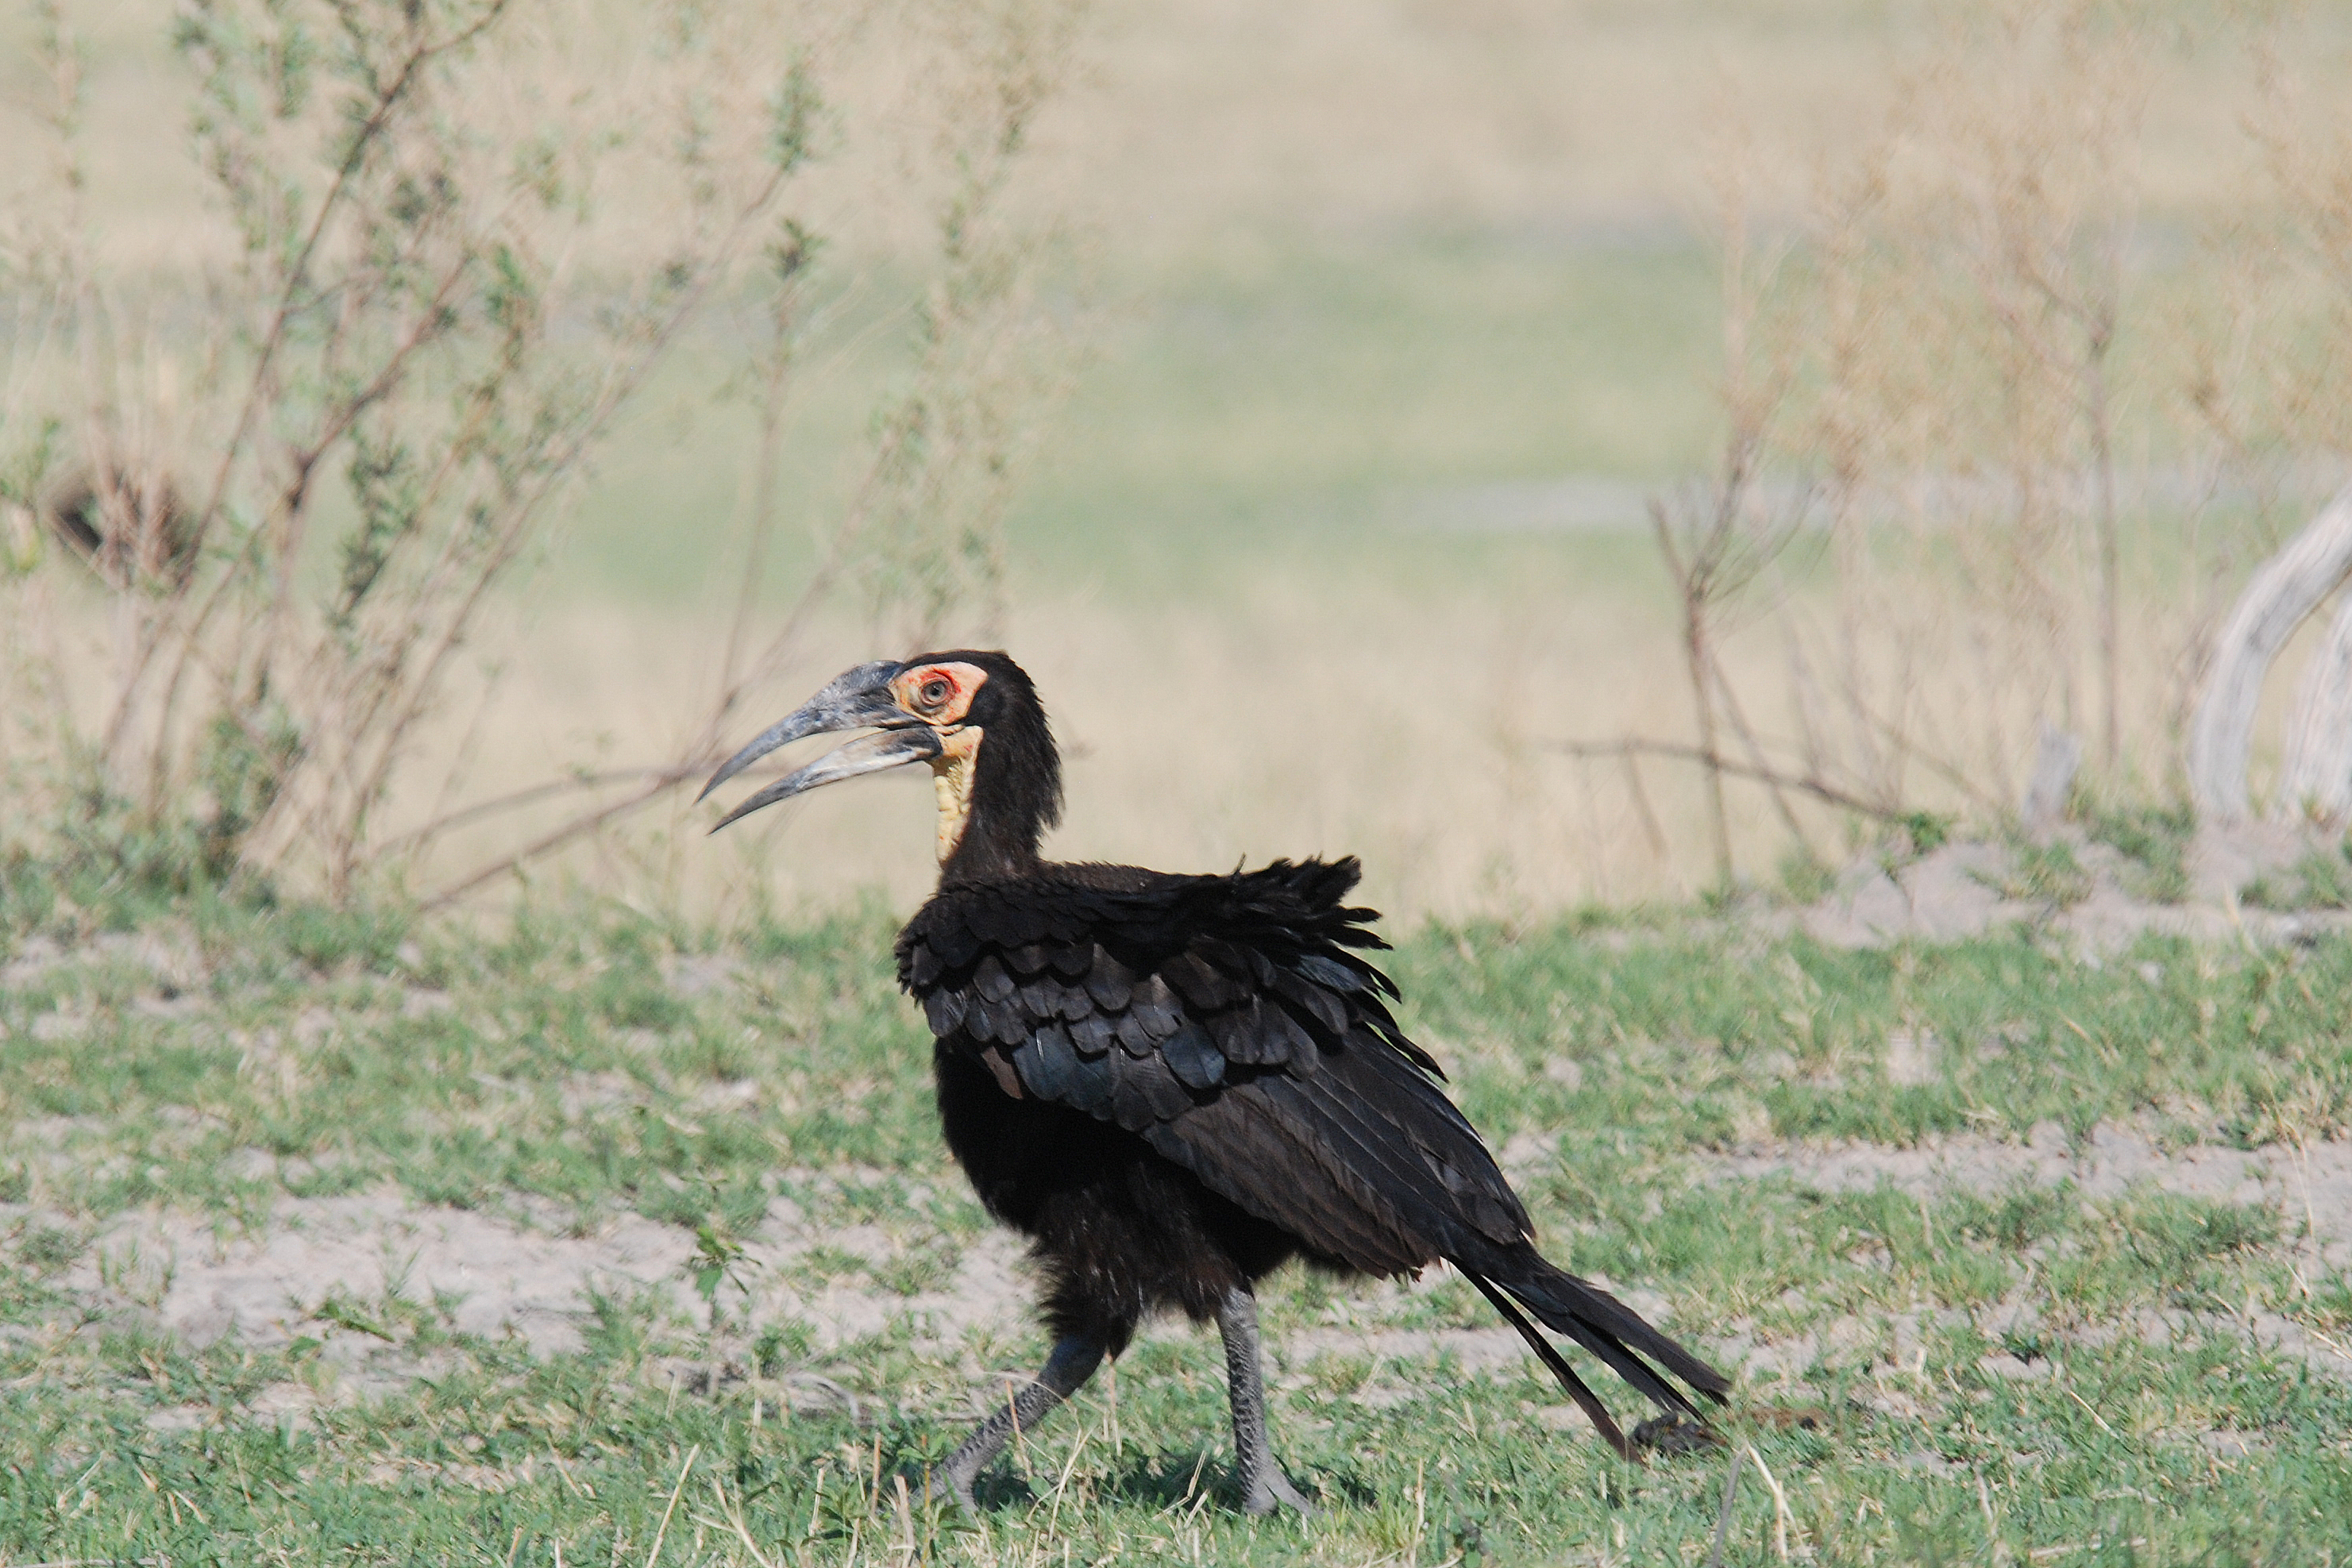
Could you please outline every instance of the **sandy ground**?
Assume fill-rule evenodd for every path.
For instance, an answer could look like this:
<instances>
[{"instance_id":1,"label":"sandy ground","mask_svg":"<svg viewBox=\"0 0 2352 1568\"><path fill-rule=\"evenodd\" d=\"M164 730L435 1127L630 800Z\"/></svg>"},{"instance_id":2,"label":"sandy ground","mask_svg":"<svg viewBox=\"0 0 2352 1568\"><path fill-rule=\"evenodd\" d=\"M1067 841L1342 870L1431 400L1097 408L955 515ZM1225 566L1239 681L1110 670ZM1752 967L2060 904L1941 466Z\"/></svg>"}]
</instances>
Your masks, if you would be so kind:
<instances>
[{"instance_id":1,"label":"sandy ground","mask_svg":"<svg viewBox=\"0 0 2352 1568\"><path fill-rule=\"evenodd\" d=\"M323 1341L324 1376L274 1401L290 1417L315 1402L368 1397L431 1370L429 1363L320 1312L340 1301L365 1320L389 1294L443 1306L450 1327L484 1335L515 1334L541 1354L578 1345L593 1295L656 1296L685 1315L700 1310L685 1280L693 1241L684 1231L630 1215L585 1236L540 1228L526 1220L415 1204L389 1190L358 1197L283 1202L261 1229L228 1232L174 1213L140 1212L107 1228L68 1278L72 1293L110 1315L134 1313L195 1344L234 1334L255 1345L280 1345L305 1334ZM2247 1152L2202 1145L2168 1153L2128 1126L2103 1125L2079 1144L2051 1124L2021 1144L1972 1135L1935 1139L1908 1149L1854 1145L1763 1146L1700 1162L1700 1181L1782 1181L1829 1193L1889 1185L1924 1198L1959 1190L1986 1196L2068 1183L2086 1204L2141 1187L2273 1209L2315 1270L2352 1265L2352 1142ZM850 1276L813 1286L794 1262L818 1245L886 1262L900 1244L880 1228L811 1227L779 1205L751 1246L749 1322L803 1322L820 1347L835 1346L914 1313L928 1337L942 1344L1018 1333L1031 1292L1013 1238L993 1231L965 1247L951 1281L935 1292L897 1295ZM1974 1312L1900 1312L1886 1320L1838 1319L1790 1335L1736 1319L1698 1336L1710 1354L1758 1388L1799 1375L1819 1356L1864 1354L1890 1378L1879 1402L1901 1409L1900 1375L1929 1330L1970 1322L1990 1335L2039 1327L2032 1304L2010 1299ZM1527 1352L1508 1329L1406 1330L1381 1327L1384 1303L1405 1287L1369 1286L1351 1294L1345 1322L1276 1337L1277 1381L1296 1386L1323 1355L1421 1363L1444 1354L1465 1372L1517 1365ZM2153 1343L2218 1330L2308 1361L2315 1372L2352 1378L2352 1352L2269 1312L2220 1318L2150 1310L2130 1325ZM778 1386L785 1403L845 1399L821 1376ZM1355 1396L1375 1406L1406 1396L1408 1384L1375 1374ZM2001 1354L1986 1358L1996 1375L2048 1376L2050 1364ZM1636 1308L1655 1314L1664 1301L1637 1288L1623 1292Z\"/></svg>"},{"instance_id":2,"label":"sandy ground","mask_svg":"<svg viewBox=\"0 0 2352 1568\"><path fill-rule=\"evenodd\" d=\"M2115 952L2146 931L2209 941L2268 945L2309 939L2324 932L2352 929L2352 913L2328 910L2264 910L2243 905L2238 894L2258 878L2289 872L2305 855L2327 847L2310 836L2263 823L2226 831L2203 831L2192 841L2185 861L2191 892L2181 904L2151 904L2128 892L2134 869L2120 853L2068 826L2051 835L2072 851L2089 883L2088 896L2066 907L2003 894L2017 856L2011 848L1983 841L1951 843L1893 870L1867 856L1848 865L1830 895L1793 915L1759 916L1768 925L1795 925L1827 944L1843 946L1878 946L1903 941L1951 942L2015 925L2042 927L2074 940L2087 953Z\"/></svg>"},{"instance_id":3,"label":"sandy ground","mask_svg":"<svg viewBox=\"0 0 2352 1568\"><path fill-rule=\"evenodd\" d=\"M420 1205L390 1188L354 1197L281 1200L263 1228L232 1230L174 1211L140 1211L104 1229L68 1279L74 1292L143 1308L160 1325L198 1345L232 1334L264 1346L331 1333L320 1308L336 1300L368 1313L389 1295L445 1307L447 1327L464 1333L518 1336L538 1354L576 1349L593 1296L654 1297L687 1315L703 1312L687 1280L695 1239L685 1229L627 1214L587 1235L575 1235L478 1211ZM856 1288L837 1281L810 1287L795 1261L817 1245L887 1263L899 1245L878 1227L815 1228L773 1213L749 1245L743 1269L754 1320L787 1315L811 1325L821 1345L875 1333L903 1313L925 1314L942 1336L983 1324L1014 1326L1027 1289L1014 1278L1019 1253L1013 1238L993 1233L964 1251L951 1283L940 1291L905 1295ZM730 1312L740 1298L728 1287Z\"/></svg>"}]
</instances>

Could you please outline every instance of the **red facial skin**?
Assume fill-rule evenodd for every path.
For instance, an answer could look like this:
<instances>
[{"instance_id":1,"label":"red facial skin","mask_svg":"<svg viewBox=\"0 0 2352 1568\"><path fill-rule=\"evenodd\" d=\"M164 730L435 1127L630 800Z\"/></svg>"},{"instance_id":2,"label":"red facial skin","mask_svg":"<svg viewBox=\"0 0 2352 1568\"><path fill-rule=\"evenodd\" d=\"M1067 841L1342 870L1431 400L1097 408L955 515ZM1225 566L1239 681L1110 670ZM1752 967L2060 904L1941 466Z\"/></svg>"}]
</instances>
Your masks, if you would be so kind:
<instances>
[{"instance_id":1,"label":"red facial skin","mask_svg":"<svg viewBox=\"0 0 2352 1568\"><path fill-rule=\"evenodd\" d=\"M899 706L943 731L961 722L987 675L985 671L963 663L942 663L919 666L900 674L890 683L893 697ZM942 695L936 690L940 685L947 688Z\"/></svg>"}]
</instances>

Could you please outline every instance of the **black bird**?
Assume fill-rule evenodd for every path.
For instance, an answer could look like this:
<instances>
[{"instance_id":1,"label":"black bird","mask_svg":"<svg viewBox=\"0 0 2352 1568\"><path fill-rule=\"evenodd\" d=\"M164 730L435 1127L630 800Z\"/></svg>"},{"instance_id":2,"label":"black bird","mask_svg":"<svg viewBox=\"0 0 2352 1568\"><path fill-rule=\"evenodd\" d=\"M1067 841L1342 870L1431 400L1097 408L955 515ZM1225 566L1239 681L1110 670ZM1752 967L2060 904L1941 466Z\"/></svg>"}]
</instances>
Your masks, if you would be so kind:
<instances>
[{"instance_id":1,"label":"black bird","mask_svg":"<svg viewBox=\"0 0 2352 1568\"><path fill-rule=\"evenodd\" d=\"M1223 876L1042 860L1039 839L1061 816L1060 759L1031 678L1003 652L955 651L853 667L719 768L704 795L780 746L819 732L874 729L750 797L718 825L828 782L919 761L932 768L938 804L939 887L896 943L900 984L921 1003L934 1035L938 1101L948 1144L992 1215L1028 1236L1045 1283L1044 1314L1055 1343L1039 1376L982 1422L944 1464L945 1480L967 1508L975 1478L1005 1447L1122 1351L1142 1318L1171 1307L1218 1326L1223 1341L1243 1503L1251 1513L1309 1507L1276 1463L1267 1435L1253 1283L1295 1256L1337 1274L1411 1275L1443 1259L1479 1288L1621 1454L1633 1450L1609 1410L1528 1317L1578 1343L1675 1417L1699 1414L1669 1375L1720 1404L1727 1381L1608 1292L1552 1265L1537 1249L1528 1214L1471 1125L1439 1088L1439 1065L1402 1032L1387 1004L1396 989L1362 953L1387 946L1367 928L1376 912L1342 904L1360 874L1356 860L1283 862Z\"/></svg>"}]
</instances>

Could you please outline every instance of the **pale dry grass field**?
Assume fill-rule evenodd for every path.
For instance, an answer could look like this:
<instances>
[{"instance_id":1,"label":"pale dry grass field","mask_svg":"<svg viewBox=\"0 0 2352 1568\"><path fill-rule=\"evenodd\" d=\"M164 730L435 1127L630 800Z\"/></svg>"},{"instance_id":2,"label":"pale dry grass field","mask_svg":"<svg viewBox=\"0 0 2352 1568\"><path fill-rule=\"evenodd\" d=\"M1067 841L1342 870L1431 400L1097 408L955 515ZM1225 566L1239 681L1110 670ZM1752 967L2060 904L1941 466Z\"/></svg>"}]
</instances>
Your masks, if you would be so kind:
<instances>
[{"instance_id":1,"label":"pale dry grass field","mask_svg":"<svg viewBox=\"0 0 2352 1568\"><path fill-rule=\"evenodd\" d=\"M1570 906L1688 899L1712 883L1697 770L1675 761L1586 760L1561 754L1559 740L1624 736L1685 737L1692 723L1662 587L1622 572L1600 581L1565 541L1521 549L1492 575L1430 583L1364 568L1318 578L1297 565L1255 572L1210 601L1045 591L1022 596L989 640L1013 651L1039 682L1065 752L1069 810L1049 853L1204 872L1284 856L1357 854L1366 862L1365 898L1400 918L1527 917ZM376 831L388 841L447 811L581 774L659 767L680 754L704 722L726 629L670 609L510 603L487 630L478 665L420 744ZM698 808L686 789L486 890L494 903L520 889L580 883L641 906L726 922L759 909L834 908L877 891L893 909L911 909L933 877L929 778L918 769L833 788L704 836L735 790ZM625 778L602 789L568 790L453 830L411 873L416 892L442 887L635 783ZM839 615L814 627L792 671L754 697L724 742L739 745L848 664L887 653L862 621ZM2032 708L2014 700L1995 713L1980 699L1961 627L1918 679L1916 702L2032 734ZM1784 742L1795 726L1781 699L1782 646L1769 628L1736 641L1726 652L1760 733ZM1743 878L1777 887L1790 843L1766 790L1730 785L1734 855ZM1798 796L1790 801L1816 854L1833 869L1869 847L1861 826ZM2131 687L2134 741L2158 744L2166 671L2141 666ZM1916 798L1987 825L2000 812L1923 776ZM794 767L832 742L813 739L788 755Z\"/></svg>"},{"instance_id":2,"label":"pale dry grass field","mask_svg":"<svg viewBox=\"0 0 2352 1568\"><path fill-rule=\"evenodd\" d=\"M1569 616L1555 612L1557 581L1498 595L1476 587L1429 593L1403 582L1356 581L1341 592L1291 576L1234 586L1226 603L1156 606L1082 595L1025 596L990 640L1013 651L1039 682L1065 752L1069 810L1050 853L1202 871L1302 854L1362 855L1371 900L1399 915L1523 912L1603 899L1682 894L1705 878L1696 836L1680 832L1697 803L1688 780L1652 768L1648 787L1670 835L1665 854L1643 836L1613 768L1591 771L1544 748L1564 735L1651 727L1677 703L1672 667L1646 655L1664 632L1655 604L1601 596ZM509 604L477 651L499 674L472 670L418 746L375 831L387 841L450 810L584 774L663 766L690 744L704 721L724 643L725 628L659 607ZM521 873L536 886L576 880L641 904L728 919L759 905L833 907L878 889L894 907L911 907L934 876L929 775L914 769L825 791L706 838L720 802L694 807L690 787ZM629 787L625 779L602 789L572 790L456 829L412 873L416 891L429 892ZM861 621L840 616L815 628L790 673L754 698L725 742L739 745L846 665L885 653ZM103 624L81 621L61 634L95 666L104 659ZM794 767L833 743L820 738L792 751Z\"/></svg>"},{"instance_id":3,"label":"pale dry grass field","mask_svg":"<svg viewBox=\"0 0 2352 1568\"><path fill-rule=\"evenodd\" d=\"M1561 474L1563 461L1663 484L1702 461L1718 388L1707 342L1644 337L1656 316L1712 310L1697 220L1727 142L1749 149L1759 208L1799 202L1810 171L1883 114L1904 70L1971 7L1780 4L1238 3L1113 0L1096 13L1075 89L1042 120L1020 200L1066 214L1079 308L1106 305L1113 328L1041 439L1013 519L1014 588L1006 610L965 614L971 639L1006 645L1039 676L1070 755L1071 814L1055 852L1207 870L1281 854L1360 852L1372 900L1407 915L1530 912L1581 903L1685 896L1711 883L1697 779L1679 763L1577 762L1547 747L1558 739L1693 734L1667 590L1636 544L1465 542L1457 569L1427 572L1440 547L1380 520L1294 528L1291 510L1335 514L1416 481L1446 494ZM378 822L387 837L448 810L577 772L667 762L704 711L724 640L724 572L571 571L561 561L508 599L472 649L478 667L457 685ZM833 792L705 843L682 796L529 873L699 911L841 902L875 886L903 905L928 880L928 801L911 779ZM69 8L88 52L89 203L116 266L169 270L198 264L161 0ZM1512 279L1601 253L1681 282L1577 328L1605 350L1479 387L1474 344L1448 364L1444 402L1400 415L1435 333L1544 331L1541 291L1463 314L1444 291L1490 275L1394 260L1433 235L1513 246ZM2254 67L2188 7L2174 47L2145 60L2147 128L2135 172L2147 208L2189 235L2242 198ZM842 246L844 276L886 267L921 203L905 201L924 63L877 50L887 29L845 26L818 37L838 88L896 133L835 150L812 185L812 215ZM645 419L590 480L583 514L624 489L647 542L635 558L716 560L753 457L738 422L686 443ZM1352 357L1338 316L1302 347L1280 306L1253 317L1230 360L1136 373L1134 363L1204 335L1200 321L1150 315L1171 285L1216 268L1244 278L1311 266L1342 250L1371 289ZM1918 702L2008 737L1989 800L1924 786L1920 803L1992 816L2013 797L2043 693L1980 690L1987 627L1948 615L1921 644ZM47 177L31 112L28 9L0 19L0 189ZM805 402L794 475L845 472L881 368L863 361ZM1779 631L1753 623L1724 645L1729 678L1768 738L1794 733ZM846 602L738 730L744 737L843 664L887 651ZM639 40L630 5L585 2L543 24L567 70L622 69ZM414 879L426 892L551 825L583 796L481 821L449 835ZM2139 756L2168 756L2178 673L2152 653L2127 669L2127 729ZM1769 881L1788 839L1762 792L1734 787L1734 854L1743 875ZM2321 80L2352 33L2342 7L2315 6L2302 18L2297 68ZM1133 527L1160 531L1156 559L1185 563L1181 593L1114 566ZM593 242L624 249L660 240L621 191ZM1853 851L1846 825L1797 804L1812 846L1833 863ZM2149 648L2179 641L2166 608L2136 606ZM1642 381L1625 361L1674 367ZM898 323L862 325L869 346Z\"/></svg>"},{"instance_id":4,"label":"pale dry grass field","mask_svg":"<svg viewBox=\"0 0 2352 1568\"><path fill-rule=\"evenodd\" d=\"M1040 598L1013 611L1000 639L1039 681L1065 751L1069 810L1047 848L1054 856L1211 872L1283 856L1358 854L1366 862L1366 900L1402 919L1526 916L1565 907L1691 898L1712 883L1697 769L1668 760L1639 762L1637 789L1622 764L1563 756L1556 742L1597 737L1686 737L1690 696L1670 655L1672 629L1654 590L1570 595L1554 582L1432 593L1402 582L1329 596L1297 580L1254 584L1213 610ZM933 878L929 778L912 773L831 789L704 839L719 811L681 793L640 827L537 868L700 915L838 903L875 887L901 910L919 902ZM571 611L541 621L479 720L464 797L494 796L548 776L551 758L628 760L673 755L711 670L709 643L669 615ZM1777 888L1790 843L1766 790L1730 785L1734 857L1743 878ZM788 710L837 669L875 654L853 627L839 626L740 727L739 741ZM556 819L552 807L451 836L423 880L427 885ZM1769 737L1792 733L1791 716L1775 703L1780 648L1764 634L1733 647L1734 680L1750 660L1754 721ZM1790 802L1816 853L1833 869L1869 847L1859 825L1796 795ZM1969 665L1957 657L1921 675L1919 702L1983 715ZM1914 798L1989 827L2016 798L1990 807L1923 776ZM2156 747L2164 671L2138 670L2133 740ZM2031 736L2034 714L2021 701L1999 716L2013 735ZM2264 716L2273 739L2284 716L2282 696ZM446 752L419 758L422 780Z\"/></svg>"},{"instance_id":5,"label":"pale dry grass field","mask_svg":"<svg viewBox=\"0 0 2352 1568\"><path fill-rule=\"evenodd\" d=\"M1360 585L1330 601L1295 579L1236 586L1228 604L1164 608L1078 598L1027 600L1011 613L1001 638L1039 681L1066 754L1069 810L1052 853L1208 872L1285 855L1360 853L1374 902L1410 915L1538 908L1662 890L1682 871L1627 841L1620 806L1582 798L1574 768L1540 748L1570 726L1632 723L1674 694L1635 652L1657 633L1653 612L1604 601L1563 618L1537 593L1414 592L1407 584ZM659 842L645 845L640 874L691 906L740 904L759 888L784 904L835 902L845 890L877 884L901 907L919 898L932 874L929 780L912 776L812 797L705 841L697 830L715 815L679 798ZM477 766L482 781L524 777L541 759L608 735L614 757L676 747L662 716L708 683L709 658L669 616L553 616L531 639L530 674L519 666L496 703L513 718L487 724ZM873 651L841 626L799 665L806 688ZM738 738L795 705L806 692L779 687ZM463 862L497 841L487 831L438 863ZM1662 784L1664 810L1681 810L1683 790Z\"/></svg>"},{"instance_id":6,"label":"pale dry grass field","mask_svg":"<svg viewBox=\"0 0 2352 1568\"><path fill-rule=\"evenodd\" d=\"M1433 227L1550 232L1679 226L1704 203L1711 165L1726 133L1749 137L1792 177L1885 108L1901 66L1934 47L1940 27L1997 11L1983 3L1880 5L1852 0L1321 0L1272 8L1228 0L1105 0L1096 10L1079 83L1038 129L1045 154L1040 197L1078 195L1082 219L1122 259L1188 266L1196 255L1298 230L1386 234ZM121 209L107 229L125 263L179 267L198 198L175 166L181 129L166 43L169 0L112 0L67 9L89 52L91 199ZM2158 210L2186 214L2227 206L2242 193L2241 120L2253 101L2250 62L2233 51L2194 48L2223 18L2193 5L2167 10L2178 45L2152 62L2147 153L2137 172ZM917 58L877 53L878 5L843 26L788 4L772 13L778 37L806 37L857 101L908 105L936 88ZM0 13L0 193L40 179L46 154L28 118L42 88L32 73L33 6ZM541 25L549 50L572 69L623 73L648 43L642 14L626 0L576 0ZM906 171L907 149L884 140L842 150L826 184L834 213L848 212ZM2318 80L2352 38L2352 16L2336 5L2305 6L2298 62ZM602 237L619 247L652 243L659 236L624 220ZM860 236L877 248L908 237L887 229Z\"/></svg>"}]
</instances>

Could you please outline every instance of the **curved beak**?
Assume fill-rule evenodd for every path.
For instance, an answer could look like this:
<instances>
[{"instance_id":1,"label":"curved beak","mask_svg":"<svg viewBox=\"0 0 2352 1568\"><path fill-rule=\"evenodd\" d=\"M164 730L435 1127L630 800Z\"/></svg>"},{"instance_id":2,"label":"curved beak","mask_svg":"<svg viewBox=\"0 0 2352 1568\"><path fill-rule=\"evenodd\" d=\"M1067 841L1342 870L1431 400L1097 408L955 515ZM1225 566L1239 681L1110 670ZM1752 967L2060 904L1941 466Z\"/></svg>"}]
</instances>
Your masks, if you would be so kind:
<instances>
[{"instance_id":1,"label":"curved beak","mask_svg":"<svg viewBox=\"0 0 2352 1568\"><path fill-rule=\"evenodd\" d=\"M859 665L839 675L797 710L759 736L718 769L697 798L698 802L758 758L806 736L856 728L880 727L885 733L859 737L754 794L717 822L712 831L767 805L841 779L936 758L942 750L938 733L892 700L888 685L905 666L887 660Z\"/></svg>"}]
</instances>

